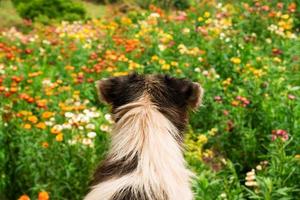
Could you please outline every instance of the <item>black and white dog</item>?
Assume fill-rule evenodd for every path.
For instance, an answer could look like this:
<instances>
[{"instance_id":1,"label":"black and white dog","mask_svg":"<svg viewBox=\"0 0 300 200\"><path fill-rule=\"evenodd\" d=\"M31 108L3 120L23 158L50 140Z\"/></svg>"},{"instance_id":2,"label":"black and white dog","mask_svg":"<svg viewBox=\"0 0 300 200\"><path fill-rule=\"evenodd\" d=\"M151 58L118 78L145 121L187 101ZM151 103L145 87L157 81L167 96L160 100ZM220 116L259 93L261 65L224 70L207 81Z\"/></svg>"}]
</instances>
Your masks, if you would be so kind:
<instances>
[{"instance_id":1,"label":"black and white dog","mask_svg":"<svg viewBox=\"0 0 300 200\"><path fill-rule=\"evenodd\" d=\"M203 90L198 83L192 82L186 79L179 79L162 75L146 75L130 74L132 75L111 78L98 81L97 84L101 99L112 106L112 112L115 123L112 133L112 143L106 159L101 164L95 172L91 190L83 200L193 200L193 194L191 188L191 179L193 175L187 168L182 151L183 132L188 119L187 115L189 108L194 109L200 105L203 93Z\"/></svg>"}]
</instances>

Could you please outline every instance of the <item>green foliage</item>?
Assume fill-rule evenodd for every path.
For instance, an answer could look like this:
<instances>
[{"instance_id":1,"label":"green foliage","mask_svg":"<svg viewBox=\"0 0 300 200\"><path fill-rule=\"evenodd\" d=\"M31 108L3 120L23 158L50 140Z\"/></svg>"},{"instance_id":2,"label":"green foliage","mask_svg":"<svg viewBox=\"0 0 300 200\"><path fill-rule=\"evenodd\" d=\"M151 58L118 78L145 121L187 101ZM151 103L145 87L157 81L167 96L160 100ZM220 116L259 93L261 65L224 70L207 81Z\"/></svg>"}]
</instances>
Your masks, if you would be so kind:
<instances>
[{"instance_id":1,"label":"green foliage","mask_svg":"<svg viewBox=\"0 0 300 200\"><path fill-rule=\"evenodd\" d=\"M72 0L53 0L49 1L45 0L31 0L21 1L15 0L13 2L17 9L17 10L21 17L28 19L39 21L44 23L48 23L50 19L60 20L73 21L80 20L85 18L86 12L82 6L81 4L73 2Z\"/></svg>"}]
</instances>

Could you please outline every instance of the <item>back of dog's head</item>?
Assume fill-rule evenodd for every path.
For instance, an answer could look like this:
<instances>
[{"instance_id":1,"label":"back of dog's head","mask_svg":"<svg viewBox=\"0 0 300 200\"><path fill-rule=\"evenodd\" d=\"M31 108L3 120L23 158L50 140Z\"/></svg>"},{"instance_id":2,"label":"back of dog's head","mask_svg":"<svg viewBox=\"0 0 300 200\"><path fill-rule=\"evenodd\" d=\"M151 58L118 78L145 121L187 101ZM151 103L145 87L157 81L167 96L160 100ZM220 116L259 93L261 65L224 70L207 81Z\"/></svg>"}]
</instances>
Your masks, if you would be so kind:
<instances>
[{"instance_id":1,"label":"back of dog's head","mask_svg":"<svg viewBox=\"0 0 300 200\"><path fill-rule=\"evenodd\" d=\"M203 90L199 84L186 79L182 79L171 77L167 75L139 75L134 73L126 76L115 77L101 80L96 83L101 100L111 105L113 114L116 109L117 109L125 105L139 100L144 97L147 97L151 102L163 114L180 130L184 129L187 118L187 112L189 109L196 109L201 103L203 92Z\"/></svg>"}]
</instances>

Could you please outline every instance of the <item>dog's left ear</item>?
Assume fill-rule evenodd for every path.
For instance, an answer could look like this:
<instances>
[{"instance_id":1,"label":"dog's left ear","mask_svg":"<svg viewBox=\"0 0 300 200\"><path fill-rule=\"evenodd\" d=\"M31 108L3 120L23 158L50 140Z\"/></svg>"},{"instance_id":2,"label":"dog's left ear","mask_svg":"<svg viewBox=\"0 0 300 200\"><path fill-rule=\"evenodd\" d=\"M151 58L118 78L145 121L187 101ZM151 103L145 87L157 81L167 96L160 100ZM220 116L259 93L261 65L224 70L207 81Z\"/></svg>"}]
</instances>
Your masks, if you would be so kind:
<instances>
[{"instance_id":1,"label":"dog's left ear","mask_svg":"<svg viewBox=\"0 0 300 200\"><path fill-rule=\"evenodd\" d=\"M105 78L100 80L95 83L97 90L99 98L102 102L110 104L113 104L114 100L114 99L118 97L118 92L121 90L120 85L121 87L124 81L125 83L125 77L124 77L120 76L122 77Z\"/></svg>"},{"instance_id":2,"label":"dog's left ear","mask_svg":"<svg viewBox=\"0 0 300 200\"><path fill-rule=\"evenodd\" d=\"M132 73L130 74L125 76L121 76L109 78L105 78L100 80L95 83L100 100L104 102L112 105L113 104L120 101L122 95L129 82L131 82L135 80L138 75L136 74L138 73Z\"/></svg>"},{"instance_id":3,"label":"dog's left ear","mask_svg":"<svg viewBox=\"0 0 300 200\"><path fill-rule=\"evenodd\" d=\"M182 97L183 97L188 106L193 109L197 109L201 104L204 91L202 87L201 87L199 83L193 82L186 79L179 79L171 77L167 75L165 77L165 81L169 87L170 87L177 92L176 93Z\"/></svg>"}]
</instances>

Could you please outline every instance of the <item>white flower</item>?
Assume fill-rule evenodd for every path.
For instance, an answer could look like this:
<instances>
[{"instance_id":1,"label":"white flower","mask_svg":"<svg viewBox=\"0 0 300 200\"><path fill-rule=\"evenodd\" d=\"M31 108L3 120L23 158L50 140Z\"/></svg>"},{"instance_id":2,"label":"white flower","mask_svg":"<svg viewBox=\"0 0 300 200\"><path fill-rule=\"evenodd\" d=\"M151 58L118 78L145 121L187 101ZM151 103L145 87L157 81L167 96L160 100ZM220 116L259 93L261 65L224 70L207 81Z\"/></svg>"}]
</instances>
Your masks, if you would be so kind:
<instances>
[{"instance_id":1,"label":"white flower","mask_svg":"<svg viewBox=\"0 0 300 200\"><path fill-rule=\"evenodd\" d=\"M80 122L85 123L89 122L90 118L87 116L83 116L80 121Z\"/></svg>"},{"instance_id":2,"label":"white flower","mask_svg":"<svg viewBox=\"0 0 300 200\"><path fill-rule=\"evenodd\" d=\"M95 129L95 125L93 124L88 124L84 127L87 129L94 130Z\"/></svg>"},{"instance_id":3,"label":"white flower","mask_svg":"<svg viewBox=\"0 0 300 200\"><path fill-rule=\"evenodd\" d=\"M220 196L222 198L226 198L227 197L226 193L223 192Z\"/></svg>"},{"instance_id":4,"label":"white flower","mask_svg":"<svg viewBox=\"0 0 300 200\"><path fill-rule=\"evenodd\" d=\"M183 34L187 34L190 33L190 29L189 28L185 28L182 30Z\"/></svg>"},{"instance_id":5,"label":"white flower","mask_svg":"<svg viewBox=\"0 0 300 200\"><path fill-rule=\"evenodd\" d=\"M71 124L65 123L62 125L63 130L64 129L71 129L72 128Z\"/></svg>"},{"instance_id":6,"label":"white flower","mask_svg":"<svg viewBox=\"0 0 300 200\"><path fill-rule=\"evenodd\" d=\"M47 121L44 123L48 126L52 126L54 123L50 121Z\"/></svg>"},{"instance_id":7,"label":"white flower","mask_svg":"<svg viewBox=\"0 0 300 200\"><path fill-rule=\"evenodd\" d=\"M257 186L257 182L255 181L249 181L245 182L245 185L250 187L254 186Z\"/></svg>"},{"instance_id":8,"label":"white flower","mask_svg":"<svg viewBox=\"0 0 300 200\"><path fill-rule=\"evenodd\" d=\"M109 126L104 124L103 123L100 127L100 131L101 130L105 132L108 132L109 128Z\"/></svg>"},{"instance_id":9,"label":"white flower","mask_svg":"<svg viewBox=\"0 0 300 200\"><path fill-rule=\"evenodd\" d=\"M193 70L196 72L201 72L199 67L198 67Z\"/></svg>"},{"instance_id":10,"label":"white flower","mask_svg":"<svg viewBox=\"0 0 300 200\"><path fill-rule=\"evenodd\" d=\"M62 125L57 124L52 127L59 132L63 130L63 129Z\"/></svg>"},{"instance_id":11,"label":"white flower","mask_svg":"<svg viewBox=\"0 0 300 200\"><path fill-rule=\"evenodd\" d=\"M256 168L258 170L262 170L262 166L261 165L257 165Z\"/></svg>"},{"instance_id":12,"label":"white flower","mask_svg":"<svg viewBox=\"0 0 300 200\"><path fill-rule=\"evenodd\" d=\"M161 16L157 13L151 13L149 16L149 17L154 18L159 18Z\"/></svg>"},{"instance_id":13,"label":"white flower","mask_svg":"<svg viewBox=\"0 0 300 200\"><path fill-rule=\"evenodd\" d=\"M271 38L267 38L265 41L269 44L273 43L272 42Z\"/></svg>"},{"instance_id":14,"label":"white flower","mask_svg":"<svg viewBox=\"0 0 300 200\"><path fill-rule=\"evenodd\" d=\"M104 116L107 121L111 121L112 119L111 115L109 114L105 114L105 116Z\"/></svg>"},{"instance_id":15,"label":"white flower","mask_svg":"<svg viewBox=\"0 0 300 200\"><path fill-rule=\"evenodd\" d=\"M82 144L87 145L91 145L92 144L92 140L89 138L85 138L82 140Z\"/></svg>"},{"instance_id":16,"label":"white flower","mask_svg":"<svg viewBox=\"0 0 300 200\"><path fill-rule=\"evenodd\" d=\"M68 140L68 144L73 145L77 143L77 141L75 140Z\"/></svg>"},{"instance_id":17,"label":"white flower","mask_svg":"<svg viewBox=\"0 0 300 200\"><path fill-rule=\"evenodd\" d=\"M90 138L95 138L97 134L95 133L97 132L90 132L86 135Z\"/></svg>"},{"instance_id":18,"label":"white flower","mask_svg":"<svg viewBox=\"0 0 300 200\"><path fill-rule=\"evenodd\" d=\"M66 118L71 118L75 115L74 114L70 112L66 112L65 115Z\"/></svg>"},{"instance_id":19,"label":"white flower","mask_svg":"<svg viewBox=\"0 0 300 200\"><path fill-rule=\"evenodd\" d=\"M159 44L158 47L160 51L164 51L167 47L165 45L161 44Z\"/></svg>"}]
</instances>

